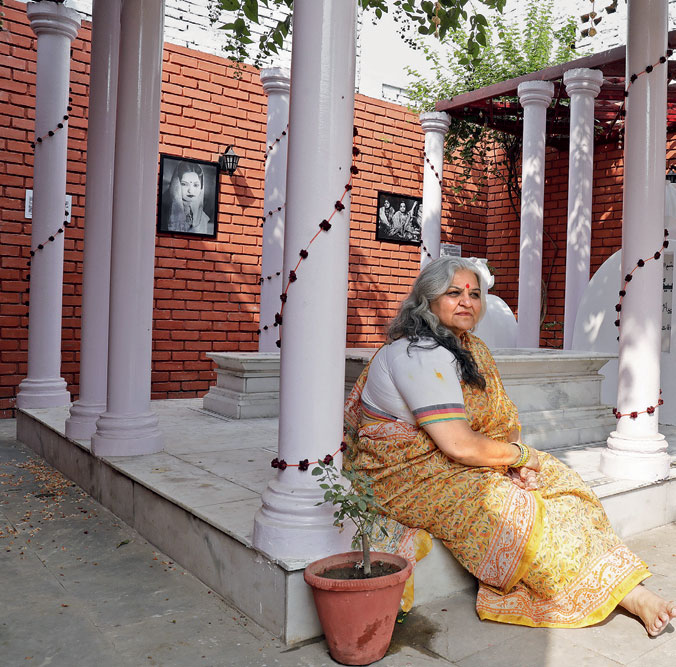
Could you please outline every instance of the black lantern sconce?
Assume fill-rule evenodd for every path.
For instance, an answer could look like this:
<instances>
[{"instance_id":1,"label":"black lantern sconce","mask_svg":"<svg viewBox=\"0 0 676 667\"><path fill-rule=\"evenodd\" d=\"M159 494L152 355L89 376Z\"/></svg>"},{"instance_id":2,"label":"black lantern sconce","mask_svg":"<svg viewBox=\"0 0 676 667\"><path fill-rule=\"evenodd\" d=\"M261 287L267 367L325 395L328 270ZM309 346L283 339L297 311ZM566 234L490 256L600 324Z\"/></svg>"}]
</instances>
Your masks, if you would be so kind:
<instances>
[{"instance_id":1,"label":"black lantern sconce","mask_svg":"<svg viewBox=\"0 0 676 667\"><path fill-rule=\"evenodd\" d=\"M237 168L240 158L234 151L230 145L226 150L219 158L218 163L221 170L227 172L231 176L233 175Z\"/></svg>"},{"instance_id":2,"label":"black lantern sconce","mask_svg":"<svg viewBox=\"0 0 676 667\"><path fill-rule=\"evenodd\" d=\"M666 180L670 182L671 183L676 183L676 167L672 166L670 166L668 171L666 175Z\"/></svg>"}]
</instances>

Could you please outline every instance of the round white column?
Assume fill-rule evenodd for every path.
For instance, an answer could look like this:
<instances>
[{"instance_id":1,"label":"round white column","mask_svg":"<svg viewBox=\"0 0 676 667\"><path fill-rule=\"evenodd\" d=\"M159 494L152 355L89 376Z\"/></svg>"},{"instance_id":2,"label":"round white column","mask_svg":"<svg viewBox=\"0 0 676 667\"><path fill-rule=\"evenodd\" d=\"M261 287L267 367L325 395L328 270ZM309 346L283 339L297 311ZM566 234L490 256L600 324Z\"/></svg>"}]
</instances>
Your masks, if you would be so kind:
<instances>
[{"instance_id":1,"label":"round white column","mask_svg":"<svg viewBox=\"0 0 676 667\"><path fill-rule=\"evenodd\" d=\"M89 116L87 142L87 165L84 237L82 317L80 355L80 396L70 409L70 415L66 421L66 435L74 439L89 439L96 430L96 421L106 407L110 271L117 90L121 0L94 0L92 19L91 65L89 96Z\"/></svg>"},{"instance_id":2,"label":"round white column","mask_svg":"<svg viewBox=\"0 0 676 667\"><path fill-rule=\"evenodd\" d=\"M125 0L122 5L118 80L113 201L107 402L106 410L97 421L97 431L92 437L92 450L97 455L113 456L152 453L163 449L157 417L150 408L155 223L157 195L157 170L163 34L163 0Z\"/></svg>"},{"instance_id":3,"label":"round white column","mask_svg":"<svg viewBox=\"0 0 676 667\"><path fill-rule=\"evenodd\" d=\"M644 412L647 406L656 406L659 397L660 371L663 261L648 261L634 273L622 303L619 354L617 409L622 413L641 412L634 420L630 416L619 418L616 430L609 437L601 461L601 471L612 477L652 481L668 477L670 463L666 440L658 431L658 409L651 415ZM665 157L666 153L666 64L656 66L652 72L643 74L630 86L626 109L622 246L622 275L630 273L639 259L651 258L663 243ZM667 49L667 0L657 0L647 3L628 0L627 79L657 62Z\"/></svg>"},{"instance_id":4,"label":"round white column","mask_svg":"<svg viewBox=\"0 0 676 667\"><path fill-rule=\"evenodd\" d=\"M350 178L353 134L356 0L298 0L294 3L289 142L284 251L284 284L299 258L299 251L306 247L319 228L319 223L330 215ZM344 196L345 209L333 215L331 230L322 233L308 249L309 255L298 268L298 280L290 285L283 315L280 389L279 458L294 464L304 459L315 461L338 450L343 431L350 197ZM314 559L349 547L349 532L332 527L334 507L321 504L323 492L309 471L292 468L277 472L262 495L263 505L256 515L253 540L257 548L275 558ZM336 456L336 465L341 466L342 456Z\"/></svg>"},{"instance_id":5,"label":"round white column","mask_svg":"<svg viewBox=\"0 0 676 667\"><path fill-rule=\"evenodd\" d=\"M266 146L267 157L265 173L264 206L263 214L265 218L263 229L261 273L260 321L259 352L278 352L276 342L279 337L278 328L273 326L275 313L280 309L280 295L283 289L282 274L284 239L286 183L288 142L288 136L281 135L288 126L290 78L288 70L280 68L268 68L261 71L261 81L268 98Z\"/></svg>"},{"instance_id":6,"label":"round white column","mask_svg":"<svg viewBox=\"0 0 676 667\"><path fill-rule=\"evenodd\" d=\"M64 120L69 104L70 47L81 23L78 13L74 10L52 3L43 2L27 4L27 14L32 28L37 37L37 55L35 136L45 138L35 144L31 241L31 248L35 253L31 261L30 273L28 351L28 375L20 384L16 404L18 408L42 408L68 405L70 399L65 380L60 376L61 350L64 235L56 231L63 227L66 193L66 176L68 133L68 121ZM47 241L51 235L55 241ZM54 136L47 136L51 130Z\"/></svg>"},{"instance_id":7,"label":"round white column","mask_svg":"<svg viewBox=\"0 0 676 667\"><path fill-rule=\"evenodd\" d=\"M567 241L564 322L564 349L571 349L576 315L584 291L589 282L591 243L592 197L594 145L594 101L603 83L602 71L589 69L573 69L565 72L563 79L570 102L570 128Z\"/></svg>"},{"instance_id":8,"label":"round white column","mask_svg":"<svg viewBox=\"0 0 676 667\"><path fill-rule=\"evenodd\" d=\"M551 101L554 91L553 83L546 81L530 81L519 84L517 91L520 102L524 109L523 126L523 145L519 277L517 345L521 348L538 348L540 336L540 317L542 262L542 243L545 163L546 111Z\"/></svg>"},{"instance_id":9,"label":"round white column","mask_svg":"<svg viewBox=\"0 0 676 667\"><path fill-rule=\"evenodd\" d=\"M425 160L423 180L422 225L421 233L423 247L428 250L421 249L421 268L433 259L438 258L440 254L441 217L442 207L442 191L445 136L450 124L450 120L447 113L429 112L420 114L420 122L425 135L425 154L429 160Z\"/></svg>"}]
</instances>

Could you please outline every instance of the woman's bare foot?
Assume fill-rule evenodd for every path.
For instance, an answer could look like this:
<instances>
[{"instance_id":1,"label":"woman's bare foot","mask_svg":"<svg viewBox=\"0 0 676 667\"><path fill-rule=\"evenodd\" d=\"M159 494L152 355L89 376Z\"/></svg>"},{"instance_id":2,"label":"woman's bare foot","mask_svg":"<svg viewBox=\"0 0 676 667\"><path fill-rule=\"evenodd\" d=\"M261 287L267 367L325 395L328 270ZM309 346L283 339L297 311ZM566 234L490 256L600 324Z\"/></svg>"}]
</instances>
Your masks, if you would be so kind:
<instances>
[{"instance_id":1,"label":"woman's bare foot","mask_svg":"<svg viewBox=\"0 0 676 667\"><path fill-rule=\"evenodd\" d=\"M642 620L650 636L657 636L667 627L672 619L676 618L676 604L665 600L640 584L630 591L620 603L622 607Z\"/></svg>"}]
</instances>

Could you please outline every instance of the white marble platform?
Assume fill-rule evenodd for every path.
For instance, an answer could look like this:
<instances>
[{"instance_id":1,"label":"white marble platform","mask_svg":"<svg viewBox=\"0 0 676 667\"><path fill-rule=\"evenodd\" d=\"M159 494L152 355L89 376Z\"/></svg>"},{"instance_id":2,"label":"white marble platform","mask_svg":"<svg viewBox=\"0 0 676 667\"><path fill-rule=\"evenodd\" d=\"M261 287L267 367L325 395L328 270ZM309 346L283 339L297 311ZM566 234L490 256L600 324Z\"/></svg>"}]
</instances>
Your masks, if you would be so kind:
<instances>
[{"instance_id":1,"label":"white marble platform","mask_svg":"<svg viewBox=\"0 0 676 667\"><path fill-rule=\"evenodd\" d=\"M271 418L234 420L203 411L200 399L153 401L164 438L164 452L145 456L97 458L91 455L88 441L72 441L64 436L67 407L19 411L16 436L171 557L255 621L290 644L321 634L309 591L302 579L303 559L272 561L252 548L253 516L261 504L260 496L271 476L278 473L269 465L277 449L277 420ZM618 533L624 537L676 520L676 428L668 427L663 431L671 443L672 466L670 479L656 484L611 480L597 472L602 444L553 449L553 453L577 470L599 495ZM415 569L416 602L423 603L475 586L472 578L463 571L436 539L434 549Z\"/></svg>"}]
</instances>

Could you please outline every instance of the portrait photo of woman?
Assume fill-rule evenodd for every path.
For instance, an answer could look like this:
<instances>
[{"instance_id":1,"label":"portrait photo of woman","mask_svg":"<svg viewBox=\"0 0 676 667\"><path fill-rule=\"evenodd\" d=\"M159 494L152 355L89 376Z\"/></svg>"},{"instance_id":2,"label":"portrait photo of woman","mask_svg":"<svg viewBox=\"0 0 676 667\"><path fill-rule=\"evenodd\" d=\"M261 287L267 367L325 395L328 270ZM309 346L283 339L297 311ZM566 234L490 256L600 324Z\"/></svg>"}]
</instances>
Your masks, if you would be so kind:
<instances>
[{"instance_id":1,"label":"portrait photo of woman","mask_svg":"<svg viewBox=\"0 0 676 667\"><path fill-rule=\"evenodd\" d=\"M179 158L161 155L160 169L158 232L176 233L215 238L216 232L217 197L218 191L218 164L203 162L186 158Z\"/></svg>"}]
</instances>

